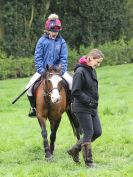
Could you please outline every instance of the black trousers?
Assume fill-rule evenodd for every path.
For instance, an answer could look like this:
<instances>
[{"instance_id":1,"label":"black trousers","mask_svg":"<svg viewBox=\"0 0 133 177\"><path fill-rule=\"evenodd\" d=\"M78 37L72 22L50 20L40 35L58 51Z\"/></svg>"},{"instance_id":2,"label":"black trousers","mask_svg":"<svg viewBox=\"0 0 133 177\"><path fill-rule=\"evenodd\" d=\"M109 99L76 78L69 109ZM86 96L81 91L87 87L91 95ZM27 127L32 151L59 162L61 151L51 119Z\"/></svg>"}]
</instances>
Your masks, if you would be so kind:
<instances>
[{"instance_id":1,"label":"black trousers","mask_svg":"<svg viewBox=\"0 0 133 177\"><path fill-rule=\"evenodd\" d=\"M83 130L83 140L82 138L83 143L90 142L94 141L96 139L100 136L101 136L102 133L101 124L97 113L95 116L92 116L92 115L88 113L79 112L75 114L77 115L77 117L79 120L80 125Z\"/></svg>"}]
</instances>

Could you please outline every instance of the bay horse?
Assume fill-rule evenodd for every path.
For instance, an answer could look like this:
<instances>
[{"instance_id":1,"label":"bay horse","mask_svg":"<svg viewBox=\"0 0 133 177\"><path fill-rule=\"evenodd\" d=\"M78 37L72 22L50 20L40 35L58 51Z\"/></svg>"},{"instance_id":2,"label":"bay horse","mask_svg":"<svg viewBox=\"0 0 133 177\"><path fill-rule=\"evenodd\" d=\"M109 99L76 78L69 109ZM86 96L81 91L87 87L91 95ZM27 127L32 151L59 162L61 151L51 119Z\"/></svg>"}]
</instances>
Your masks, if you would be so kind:
<instances>
[{"instance_id":1,"label":"bay horse","mask_svg":"<svg viewBox=\"0 0 133 177\"><path fill-rule=\"evenodd\" d=\"M60 66L57 70L54 70L52 66L50 68L46 70L45 75L41 78L41 82L35 92L36 100L36 114L39 124L41 128L41 131L45 153L45 159L50 160L52 157L54 149L54 145L56 138L56 133L60 123L63 112L66 112L73 129L74 133L77 137L78 140L80 137L79 125L77 120L71 112L70 107L70 103L62 81L63 81L63 79L60 74L61 68ZM46 120L48 119L50 123L51 134L50 135L50 145L49 147L48 137L47 139Z\"/></svg>"}]
</instances>

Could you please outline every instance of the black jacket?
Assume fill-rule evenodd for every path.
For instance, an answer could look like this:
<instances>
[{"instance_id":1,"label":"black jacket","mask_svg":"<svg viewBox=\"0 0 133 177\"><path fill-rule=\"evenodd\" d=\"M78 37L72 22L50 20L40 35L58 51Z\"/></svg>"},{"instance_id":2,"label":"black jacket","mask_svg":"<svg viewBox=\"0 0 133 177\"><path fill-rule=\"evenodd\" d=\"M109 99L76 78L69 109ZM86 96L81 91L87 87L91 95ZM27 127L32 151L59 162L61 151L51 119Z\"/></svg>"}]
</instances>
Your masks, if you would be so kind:
<instances>
[{"instance_id":1,"label":"black jacket","mask_svg":"<svg viewBox=\"0 0 133 177\"><path fill-rule=\"evenodd\" d=\"M98 97L99 99L98 92L98 82L96 72L93 68L84 64L77 64L75 68L75 73L73 79L72 96L73 100L74 98L73 104L73 108L74 112L87 112L91 114L95 114L97 110L98 102ZM95 108L91 106L90 107L90 102L93 101L93 100L97 102Z\"/></svg>"}]
</instances>

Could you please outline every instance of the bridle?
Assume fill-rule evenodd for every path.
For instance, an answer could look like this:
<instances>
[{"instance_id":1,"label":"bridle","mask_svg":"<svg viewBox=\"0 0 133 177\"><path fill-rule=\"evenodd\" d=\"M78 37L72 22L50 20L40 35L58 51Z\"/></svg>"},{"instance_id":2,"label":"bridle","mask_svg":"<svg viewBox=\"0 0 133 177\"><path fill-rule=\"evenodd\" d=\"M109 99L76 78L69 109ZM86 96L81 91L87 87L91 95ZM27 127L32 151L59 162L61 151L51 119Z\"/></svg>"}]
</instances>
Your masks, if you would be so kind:
<instances>
[{"instance_id":1,"label":"bridle","mask_svg":"<svg viewBox=\"0 0 133 177\"><path fill-rule=\"evenodd\" d=\"M51 72L49 73L48 74L45 79L45 83L44 81L46 87L46 91L44 88L44 84L43 83L44 97L49 96L50 97L53 90L58 90L59 94L61 90L61 88L55 87L53 87L53 88L49 90L48 86L48 82L51 80L47 77L50 76L50 79L53 75L57 75L60 76L60 74L58 73Z\"/></svg>"},{"instance_id":2,"label":"bridle","mask_svg":"<svg viewBox=\"0 0 133 177\"><path fill-rule=\"evenodd\" d=\"M51 94L54 89L59 91L60 94L61 89L60 89L56 87L57 88L52 88L52 89L48 91L44 91L44 96L46 97L47 96L51 96Z\"/></svg>"}]
</instances>

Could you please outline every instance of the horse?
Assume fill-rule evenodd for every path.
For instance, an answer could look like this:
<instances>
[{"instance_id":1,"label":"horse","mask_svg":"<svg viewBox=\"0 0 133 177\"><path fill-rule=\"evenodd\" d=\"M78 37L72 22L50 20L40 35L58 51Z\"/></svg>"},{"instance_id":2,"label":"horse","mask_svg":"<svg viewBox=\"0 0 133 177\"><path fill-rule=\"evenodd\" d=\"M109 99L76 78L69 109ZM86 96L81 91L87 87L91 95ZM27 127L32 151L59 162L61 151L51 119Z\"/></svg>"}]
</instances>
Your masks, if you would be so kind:
<instances>
[{"instance_id":1,"label":"horse","mask_svg":"<svg viewBox=\"0 0 133 177\"><path fill-rule=\"evenodd\" d=\"M54 150L56 137L56 133L60 123L62 116L63 113L66 112L68 116L70 122L73 129L73 131L77 138L78 140L80 137L80 129L78 121L74 115L72 113L70 107L70 101L63 83L63 79L61 76L61 67L58 67L58 69L54 70L52 66L48 68L47 69L43 77L41 77L41 81L39 86L38 87L35 92L36 102L36 114L41 130L41 134L43 139L43 143L45 152L45 159L48 160L52 159ZM48 119L50 123L50 126L51 132L50 137L50 146L49 144L47 136L46 121Z\"/></svg>"}]
</instances>

